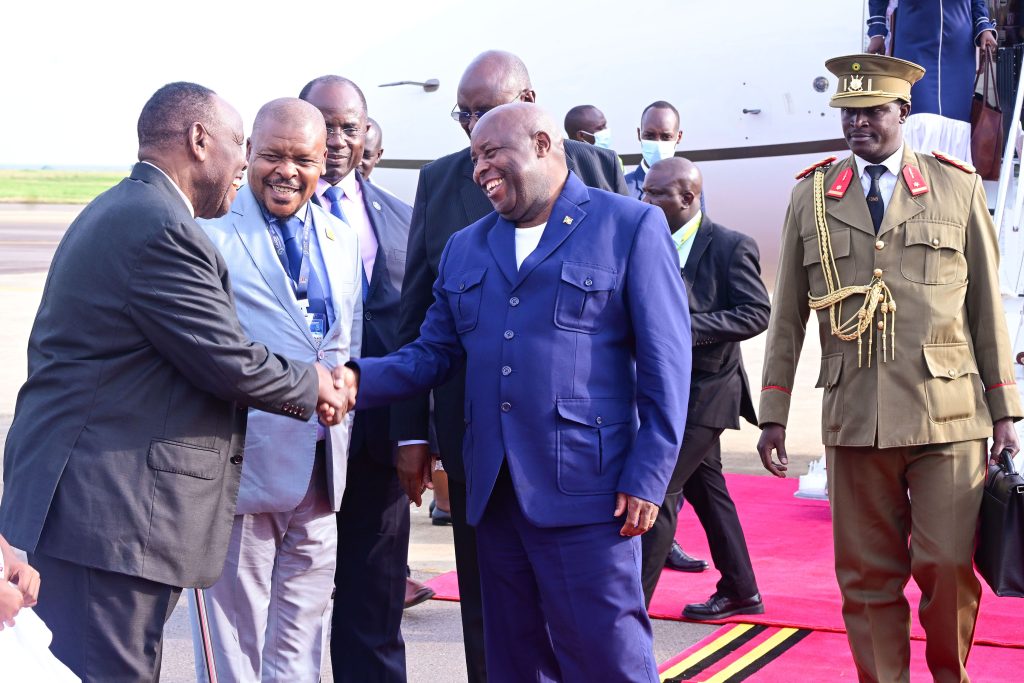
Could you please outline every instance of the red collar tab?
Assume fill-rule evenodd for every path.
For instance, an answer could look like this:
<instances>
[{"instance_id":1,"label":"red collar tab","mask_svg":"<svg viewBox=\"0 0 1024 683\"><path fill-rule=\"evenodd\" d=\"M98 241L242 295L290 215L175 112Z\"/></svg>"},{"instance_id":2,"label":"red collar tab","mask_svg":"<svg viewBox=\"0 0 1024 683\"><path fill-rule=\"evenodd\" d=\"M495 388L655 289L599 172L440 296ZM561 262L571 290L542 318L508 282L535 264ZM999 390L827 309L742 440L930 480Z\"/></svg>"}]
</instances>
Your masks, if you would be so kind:
<instances>
[{"instance_id":1,"label":"red collar tab","mask_svg":"<svg viewBox=\"0 0 1024 683\"><path fill-rule=\"evenodd\" d=\"M929 188L918 169L910 164L906 164L903 168L902 174L908 189L913 197L916 197L929 192Z\"/></svg>"},{"instance_id":2,"label":"red collar tab","mask_svg":"<svg viewBox=\"0 0 1024 683\"><path fill-rule=\"evenodd\" d=\"M970 174L976 173L976 168L969 163L947 154L939 151L933 151L932 153L935 158L964 172Z\"/></svg>"},{"instance_id":3,"label":"red collar tab","mask_svg":"<svg viewBox=\"0 0 1024 683\"><path fill-rule=\"evenodd\" d=\"M820 167L826 167L832 164L838 158L835 156L830 156L817 162L806 168L796 175L795 179L799 180L804 178L811 174L814 170Z\"/></svg>"},{"instance_id":4,"label":"red collar tab","mask_svg":"<svg viewBox=\"0 0 1024 683\"><path fill-rule=\"evenodd\" d=\"M842 199L846 192L854 175L852 168L846 167L838 176L826 193L827 196L834 199Z\"/></svg>"}]
</instances>

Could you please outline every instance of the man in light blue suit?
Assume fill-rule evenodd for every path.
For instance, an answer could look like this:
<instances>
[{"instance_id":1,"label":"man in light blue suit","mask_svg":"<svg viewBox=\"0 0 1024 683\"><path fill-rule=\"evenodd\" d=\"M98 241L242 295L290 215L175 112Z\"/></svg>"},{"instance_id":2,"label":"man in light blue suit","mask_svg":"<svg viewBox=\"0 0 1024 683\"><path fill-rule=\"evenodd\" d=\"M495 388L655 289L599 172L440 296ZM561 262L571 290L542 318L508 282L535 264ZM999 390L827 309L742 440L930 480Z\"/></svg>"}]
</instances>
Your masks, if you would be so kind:
<instances>
[{"instance_id":1,"label":"man in light blue suit","mask_svg":"<svg viewBox=\"0 0 1024 683\"><path fill-rule=\"evenodd\" d=\"M313 420L303 423L250 409L244 452L245 461L227 560L220 580L205 592L219 681L318 681L320 672L325 618L330 603L336 559L337 533L334 513L339 509L345 486L352 416L328 430ZM227 262L241 325L252 338L274 343L284 354L334 367L358 356L362 337L361 266L356 233L310 200L326 160L326 125L318 109L298 99L284 98L265 104L257 115L248 145L248 184L239 191L228 215L201 225Z\"/></svg>"},{"instance_id":2,"label":"man in light blue suit","mask_svg":"<svg viewBox=\"0 0 1024 683\"><path fill-rule=\"evenodd\" d=\"M648 205L585 186L568 168L556 124L533 103L514 103L496 108L482 117L471 135L474 179L497 210L454 235L445 248L434 290L435 299L416 341L383 358L362 359L348 369L347 384L360 384L357 409L412 396L444 381L466 361L465 458L469 523L476 526L483 597L486 653L489 681L658 681L640 579L640 535L651 528L671 474L686 422L691 344L686 294L664 215Z\"/></svg>"}]
</instances>

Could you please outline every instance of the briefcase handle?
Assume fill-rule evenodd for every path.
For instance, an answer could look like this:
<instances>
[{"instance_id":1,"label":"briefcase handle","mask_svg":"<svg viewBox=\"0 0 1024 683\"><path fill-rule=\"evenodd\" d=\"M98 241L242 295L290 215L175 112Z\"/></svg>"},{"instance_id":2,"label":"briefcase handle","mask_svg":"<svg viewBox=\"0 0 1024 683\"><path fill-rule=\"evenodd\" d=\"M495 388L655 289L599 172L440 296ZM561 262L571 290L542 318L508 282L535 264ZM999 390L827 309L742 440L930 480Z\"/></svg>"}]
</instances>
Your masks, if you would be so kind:
<instances>
[{"instance_id":1,"label":"briefcase handle","mask_svg":"<svg viewBox=\"0 0 1024 683\"><path fill-rule=\"evenodd\" d=\"M1008 474L1012 476L1016 474L1012 456L1013 454L1011 449L1007 447L1002 450L998 456L999 466Z\"/></svg>"}]
</instances>

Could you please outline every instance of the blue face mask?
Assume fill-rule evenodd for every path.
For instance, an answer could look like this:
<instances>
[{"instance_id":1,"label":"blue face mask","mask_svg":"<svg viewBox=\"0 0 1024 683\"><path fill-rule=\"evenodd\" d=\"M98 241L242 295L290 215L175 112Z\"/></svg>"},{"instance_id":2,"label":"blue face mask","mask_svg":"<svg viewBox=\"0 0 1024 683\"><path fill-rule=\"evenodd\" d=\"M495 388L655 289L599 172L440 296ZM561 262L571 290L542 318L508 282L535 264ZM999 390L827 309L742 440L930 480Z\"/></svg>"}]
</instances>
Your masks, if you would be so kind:
<instances>
[{"instance_id":1,"label":"blue face mask","mask_svg":"<svg viewBox=\"0 0 1024 683\"><path fill-rule=\"evenodd\" d=\"M612 136L610 128L606 128L591 134L594 139L594 146L597 147L607 149L611 149L611 142Z\"/></svg>"},{"instance_id":2,"label":"blue face mask","mask_svg":"<svg viewBox=\"0 0 1024 683\"><path fill-rule=\"evenodd\" d=\"M672 141L641 140L641 150L642 156L648 167L661 160L672 157L675 153L676 143Z\"/></svg>"}]
</instances>

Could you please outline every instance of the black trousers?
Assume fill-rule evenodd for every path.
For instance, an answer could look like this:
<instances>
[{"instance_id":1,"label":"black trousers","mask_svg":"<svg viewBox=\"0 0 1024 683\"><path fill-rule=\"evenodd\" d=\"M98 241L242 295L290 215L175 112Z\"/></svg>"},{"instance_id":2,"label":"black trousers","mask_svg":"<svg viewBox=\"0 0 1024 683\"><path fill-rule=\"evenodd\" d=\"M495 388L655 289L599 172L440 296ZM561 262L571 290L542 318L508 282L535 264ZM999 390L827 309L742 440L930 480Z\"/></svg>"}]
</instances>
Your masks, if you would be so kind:
<instances>
[{"instance_id":1,"label":"black trousers","mask_svg":"<svg viewBox=\"0 0 1024 683\"><path fill-rule=\"evenodd\" d=\"M460 599L460 604L465 652L469 683L485 683L487 679L485 659L484 642L483 610L476 533L466 522L467 502L466 486L464 481L456 481L449 476L449 498L453 523L453 530Z\"/></svg>"},{"instance_id":2,"label":"black trousers","mask_svg":"<svg viewBox=\"0 0 1024 683\"><path fill-rule=\"evenodd\" d=\"M31 553L28 561L39 572L45 583L35 610L53 633L51 652L85 682L117 683L158 682L160 677L164 625L171 616L181 592L180 588L135 577L88 567L38 553Z\"/></svg>"},{"instance_id":3,"label":"black trousers","mask_svg":"<svg viewBox=\"0 0 1024 683\"><path fill-rule=\"evenodd\" d=\"M406 683L405 645L400 629L403 612L410 531L409 501L400 486L394 466L373 461L363 451L355 454L349 459L346 487L338 517L338 551L330 649L334 681L353 683Z\"/></svg>"},{"instance_id":4,"label":"black trousers","mask_svg":"<svg viewBox=\"0 0 1024 683\"><path fill-rule=\"evenodd\" d=\"M719 438L723 429L687 424L680 453L656 521L652 529L641 537L643 550L642 579L646 602L649 606L677 528L680 499L684 498L693 508L706 533L713 562L721 574L716 593L738 599L749 597L758 592L748 550L735 506L729 494L723 474Z\"/></svg>"}]
</instances>

